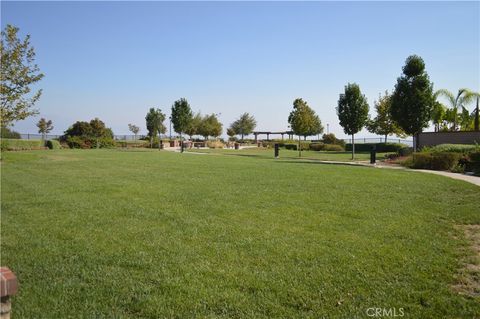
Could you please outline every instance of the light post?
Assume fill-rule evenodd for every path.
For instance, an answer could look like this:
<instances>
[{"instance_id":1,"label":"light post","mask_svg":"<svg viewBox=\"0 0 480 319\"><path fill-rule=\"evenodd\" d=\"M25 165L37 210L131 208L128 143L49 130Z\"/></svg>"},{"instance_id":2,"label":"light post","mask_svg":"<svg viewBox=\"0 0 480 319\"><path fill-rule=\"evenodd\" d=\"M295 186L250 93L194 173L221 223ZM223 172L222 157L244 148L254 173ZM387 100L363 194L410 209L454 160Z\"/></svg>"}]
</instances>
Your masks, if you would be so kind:
<instances>
[{"instance_id":1,"label":"light post","mask_svg":"<svg viewBox=\"0 0 480 319\"><path fill-rule=\"evenodd\" d=\"M170 141L172 138L172 121L171 123L172 118L173 117L169 116L169 131Z\"/></svg>"},{"instance_id":2,"label":"light post","mask_svg":"<svg viewBox=\"0 0 480 319\"><path fill-rule=\"evenodd\" d=\"M329 124L327 122L327 134L329 134Z\"/></svg>"}]
</instances>

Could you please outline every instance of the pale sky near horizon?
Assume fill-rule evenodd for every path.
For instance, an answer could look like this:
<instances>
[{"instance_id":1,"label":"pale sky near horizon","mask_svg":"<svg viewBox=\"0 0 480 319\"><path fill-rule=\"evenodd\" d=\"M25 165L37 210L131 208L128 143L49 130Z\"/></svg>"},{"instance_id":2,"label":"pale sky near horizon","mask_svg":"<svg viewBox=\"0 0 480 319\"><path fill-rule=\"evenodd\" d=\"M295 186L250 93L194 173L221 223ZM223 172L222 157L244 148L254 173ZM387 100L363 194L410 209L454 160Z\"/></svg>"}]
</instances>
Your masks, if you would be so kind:
<instances>
[{"instance_id":1,"label":"pale sky near horizon","mask_svg":"<svg viewBox=\"0 0 480 319\"><path fill-rule=\"evenodd\" d=\"M349 82L358 82L372 109L379 93L393 89L407 55L417 54L424 58L434 89L444 88L454 92L464 87L480 91L480 2L9 2L1 1L1 26L12 24L20 28L22 37L29 33L37 54L37 63L46 76L39 85L45 91L37 106L40 116L16 123L14 129L23 133L37 133L36 123L41 116L54 121L54 134L62 134L73 122L99 117L117 134L129 134L127 123L137 123L145 134L145 115L150 107L160 107L168 116L173 102L182 97L187 98L195 112L218 113L225 128L244 111L253 114L258 122L257 130L287 130L287 119L294 99L300 97L307 101L333 133L345 138L335 112L339 94ZM358 136L372 136L363 130Z\"/></svg>"}]
</instances>

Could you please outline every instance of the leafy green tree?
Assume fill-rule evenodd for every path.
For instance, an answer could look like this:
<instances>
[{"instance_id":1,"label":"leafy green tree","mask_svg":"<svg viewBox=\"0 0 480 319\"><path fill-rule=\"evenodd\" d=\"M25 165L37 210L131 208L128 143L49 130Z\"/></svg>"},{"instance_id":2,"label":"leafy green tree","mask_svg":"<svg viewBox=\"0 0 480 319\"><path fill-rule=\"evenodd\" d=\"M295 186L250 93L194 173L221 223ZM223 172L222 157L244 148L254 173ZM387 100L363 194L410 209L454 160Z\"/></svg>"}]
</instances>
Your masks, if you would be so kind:
<instances>
[{"instance_id":1,"label":"leafy green tree","mask_svg":"<svg viewBox=\"0 0 480 319\"><path fill-rule=\"evenodd\" d=\"M425 69L425 64L422 58L415 55L407 57L403 71L403 75L397 79L395 90L392 96L391 114L393 119L406 134L414 136L421 132L423 128L428 127L434 103L433 94L433 84L430 83L429 77Z\"/></svg>"},{"instance_id":2,"label":"leafy green tree","mask_svg":"<svg viewBox=\"0 0 480 319\"><path fill-rule=\"evenodd\" d=\"M189 126L193 116L190 106L188 102L185 98L182 98L176 101L175 101L171 109L171 120L173 124L175 132L179 133L182 145L181 150L183 153L183 145L182 134L185 133Z\"/></svg>"},{"instance_id":3,"label":"leafy green tree","mask_svg":"<svg viewBox=\"0 0 480 319\"><path fill-rule=\"evenodd\" d=\"M434 128L436 132L440 131L443 124L446 118L446 114L447 108L441 103L435 100L431 115L431 120L434 125Z\"/></svg>"},{"instance_id":4,"label":"leafy green tree","mask_svg":"<svg viewBox=\"0 0 480 319\"><path fill-rule=\"evenodd\" d=\"M189 104L187 100L183 98L179 100L175 101L171 109L172 113L172 121L175 131L180 134L185 133L191 121L193 115Z\"/></svg>"},{"instance_id":5,"label":"leafy green tree","mask_svg":"<svg viewBox=\"0 0 480 319\"><path fill-rule=\"evenodd\" d=\"M134 134L134 139L136 142L137 138L137 135L140 131L140 127L137 126L133 124L128 124L128 127L130 131Z\"/></svg>"},{"instance_id":6,"label":"leafy green tree","mask_svg":"<svg viewBox=\"0 0 480 319\"><path fill-rule=\"evenodd\" d=\"M238 119L231 124L230 128L234 131L236 135L241 135L241 140L243 141L245 135L252 133L255 128L257 124L257 123L254 117L248 113L243 113Z\"/></svg>"},{"instance_id":7,"label":"leafy green tree","mask_svg":"<svg viewBox=\"0 0 480 319\"><path fill-rule=\"evenodd\" d=\"M355 148L354 135L360 131L364 127L367 122L368 118L369 106L366 97L362 94L358 85L354 83L352 84L348 83L345 87L344 93L340 94L338 105L336 109L340 124L343 128L345 133L352 136L352 160L355 156Z\"/></svg>"},{"instance_id":8,"label":"leafy green tree","mask_svg":"<svg viewBox=\"0 0 480 319\"><path fill-rule=\"evenodd\" d=\"M154 137L158 135L163 134L166 132L166 128L164 124L163 123L165 119L165 115L160 109L150 108L145 118L146 122L146 125L150 142L150 148L153 148L153 141ZM160 144L159 142L159 146L160 148Z\"/></svg>"},{"instance_id":9,"label":"leafy green tree","mask_svg":"<svg viewBox=\"0 0 480 319\"><path fill-rule=\"evenodd\" d=\"M111 135L110 134L109 129L105 126L104 122L97 118L91 120L89 124L90 124L92 136L95 138L96 142L96 147L99 148L100 146L99 139L103 137Z\"/></svg>"},{"instance_id":10,"label":"leafy green tree","mask_svg":"<svg viewBox=\"0 0 480 319\"><path fill-rule=\"evenodd\" d=\"M468 89L462 88L464 89L459 89L457 95L455 95L451 92L445 89L441 89L436 91L433 96L435 100L439 97L444 97L448 103L448 107L453 111L453 123L452 130L456 131L458 128L458 122L461 121L463 122L465 128L465 116L468 112L466 106L470 103L476 99L476 94Z\"/></svg>"},{"instance_id":11,"label":"leafy green tree","mask_svg":"<svg viewBox=\"0 0 480 319\"><path fill-rule=\"evenodd\" d=\"M234 141L235 139L236 132L235 131L233 128L229 127L226 132L229 137L230 142L231 141Z\"/></svg>"},{"instance_id":12,"label":"leafy green tree","mask_svg":"<svg viewBox=\"0 0 480 319\"><path fill-rule=\"evenodd\" d=\"M205 115L202 120L200 125L199 128L198 134L204 137L205 141L206 139L207 141L209 136L216 137L220 136L222 133L222 125L219 121L216 115L217 114L211 114L209 115Z\"/></svg>"},{"instance_id":13,"label":"leafy green tree","mask_svg":"<svg viewBox=\"0 0 480 319\"><path fill-rule=\"evenodd\" d=\"M320 118L316 114L313 109L308 106L307 102L300 98L296 98L293 103L293 109L289 115L288 119L291 129L299 138L298 145L299 153L299 157L301 157L301 148L300 137L303 136L305 140L307 136L316 135L323 132L323 127Z\"/></svg>"},{"instance_id":14,"label":"leafy green tree","mask_svg":"<svg viewBox=\"0 0 480 319\"><path fill-rule=\"evenodd\" d=\"M387 142L388 135L392 135L403 136L405 135L401 128L399 128L395 121L394 122L391 116L391 96L386 90L384 95L379 95L378 101L375 101L374 106L377 114L374 119L368 119L366 125L368 131L375 134L380 135L384 135L386 144Z\"/></svg>"},{"instance_id":15,"label":"leafy green tree","mask_svg":"<svg viewBox=\"0 0 480 319\"><path fill-rule=\"evenodd\" d=\"M50 120L47 121L45 118L41 118L36 125L38 127L38 131L41 135L42 133L42 139L45 140L46 138L46 134L47 134L54 128L52 124L52 121Z\"/></svg>"},{"instance_id":16,"label":"leafy green tree","mask_svg":"<svg viewBox=\"0 0 480 319\"><path fill-rule=\"evenodd\" d=\"M44 76L35 62L35 53L34 49L30 44L30 36L28 35L22 40L18 38L19 29L11 25L7 25L1 33L0 54L1 54L0 69L0 107L1 127L6 127L10 125L15 121L22 120L30 116L38 114L38 110L33 109L34 105L40 98L42 91L32 92L31 86L41 80Z\"/></svg>"},{"instance_id":17,"label":"leafy green tree","mask_svg":"<svg viewBox=\"0 0 480 319\"><path fill-rule=\"evenodd\" d=\"M192 139L192 136L199 134L199 129L201 125L202 121L202 116L200 112L197 112L192 118L185 132L188 136L189 134L190 139Z\"/></svg>"}]
</instances>

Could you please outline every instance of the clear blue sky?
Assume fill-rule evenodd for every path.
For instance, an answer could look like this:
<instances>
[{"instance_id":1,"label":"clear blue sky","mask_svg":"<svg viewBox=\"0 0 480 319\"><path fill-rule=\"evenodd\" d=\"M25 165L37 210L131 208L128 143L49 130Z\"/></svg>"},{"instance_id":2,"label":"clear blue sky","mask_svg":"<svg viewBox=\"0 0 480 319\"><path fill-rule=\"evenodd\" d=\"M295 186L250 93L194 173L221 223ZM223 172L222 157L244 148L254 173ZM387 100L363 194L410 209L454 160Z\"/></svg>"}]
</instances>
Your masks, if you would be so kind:
<instances>
[{"instance_id":1,"label":"clear blue sky","mask_svg":"<svg viewBox=\"0 0 480 319\"><path fill-rule=\"evenodd\" d=\"M22 132L36 132L35 122L42 116L54 120L54 133L61 133L76 120L88 120L99 116L117 134L128 134L128 122L140 125L145 134L144 117L149 107L159 107L169 115L173 100L186 97L195 111L221 113L220 118L225 127L243 112L249 112L257 118L259 130L287 130L287 119L294 98L303 97L320 117L325 127L329 123L331 132L344 136L335 112L338 96L348 82L357 82L367 97L372 109L374 100L386 89L392 90L407 55L417 54L423 57L435 89L444 88L455 91L463 87L480 90L480 2L187 2L1 2L2 29L8 22L20 27L22 34L30 34L37 53L37 61L45 76L40 85L45 91L37 106L41 115L15 124L15 129ZM364 130L359 136L370 136Z\"/></svg>"}]
</instances>

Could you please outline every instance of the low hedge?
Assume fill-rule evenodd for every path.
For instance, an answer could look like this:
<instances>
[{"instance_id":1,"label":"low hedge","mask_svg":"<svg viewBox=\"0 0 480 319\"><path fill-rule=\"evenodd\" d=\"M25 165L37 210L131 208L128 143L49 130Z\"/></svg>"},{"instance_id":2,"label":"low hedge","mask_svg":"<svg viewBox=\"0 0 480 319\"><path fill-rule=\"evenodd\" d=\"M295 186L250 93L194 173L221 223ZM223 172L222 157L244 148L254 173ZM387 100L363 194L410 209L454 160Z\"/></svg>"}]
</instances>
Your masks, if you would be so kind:
<instances>
[{"instance_id":1,"label":"low hedge","mask_svg":"<svg viewBox=\"0 0 480 319\"><path fill-rule=\"evenodd\" d=\"M70 148L79 149L77 148L83 149L87 149L96 148L98 143L99 148L110 148L115 146L115 142L113 139L109 138L100 138L98 139L89 137L79 136L67 136L66 138L66 142Z\"/></svg>"},{"instance_id":2,"label":"low hedge","mask_svg":"<svg viewBox=\"0 0 480 319\"><path fill-rule=\"evenodd\" d=\"M373 146L377 147L376 148L376 152L397 152L401 149L409 146L399 143L358 143L360 144L355 144L355 151L360 152L370 152ZM346 144L346 151L351 151L352 149L352 145L353 144L350 143Z\"/></svg>"},{"instance_id":3,"label":"low hedge","mask_svg":"<svg viewBox=\"0 0 480 319\"><path fill-rule=\"evenodd\" d=\"M408 156L412 154L413 152L413 147L404 147L400 149L397 152L399 156Z\"/></svg>"},{"instance_id":4,"label":"low hedge","mask_svg":"<svg viewBox=\"0 0 480 319\"><path fill-rule=\"evenodd\" d=\"M442 152L448 152L461 153L465 154L476 151L480 151L480 146L476 145L460 144L441 144L435 146L429 147L425 147L421 150L424 151L433 153Z\"/></svg>"},{"instance_id":5,"label":"low hedge","mask_svg":"<svg viewBox=\"0 0 480 319\"><path fill-rule=\"evenodd\" d=\"M448 171L454 169L458 165L460 158L460 154L449 152L439 152L435 153L423 152L413 154L411 163L408 165L412 168L419 169L424 169L441 170Z\"/></svg>"},{"instance_id":6,"label":"low hedge","mask_svg":"<svg viewBox=\"0 0 480 319\"><path fill-rule=\"evenodd\" d=\"M475 175L480 176L480 151L475 151L477 152L472 152L468 154L468 160L466 164L466 170L474 172Z\"/></svg>"},{"instance_id":7,"label":"low hedge","mask_svg":"<svg viewBox=\"0 0 480 319\"><path fill-rule=\"evenodd\" d=\"M33 140L11 139L2 139L1 142L1 150L4 151L6 150L9 151L32 150L45 149L44 144L42 140Z\"/></svg>"},{"instance_id":8,"label":"low hedge","mask_svg":"<svg viewBox=\"0 0 480 319\"><path fill-rule=\"evenodd\" d=\"M60 149L62 148L60 142L57 140L48 140L45 142L45 146L49 148L50 149Z\"/></svg>"}]
</instances>

